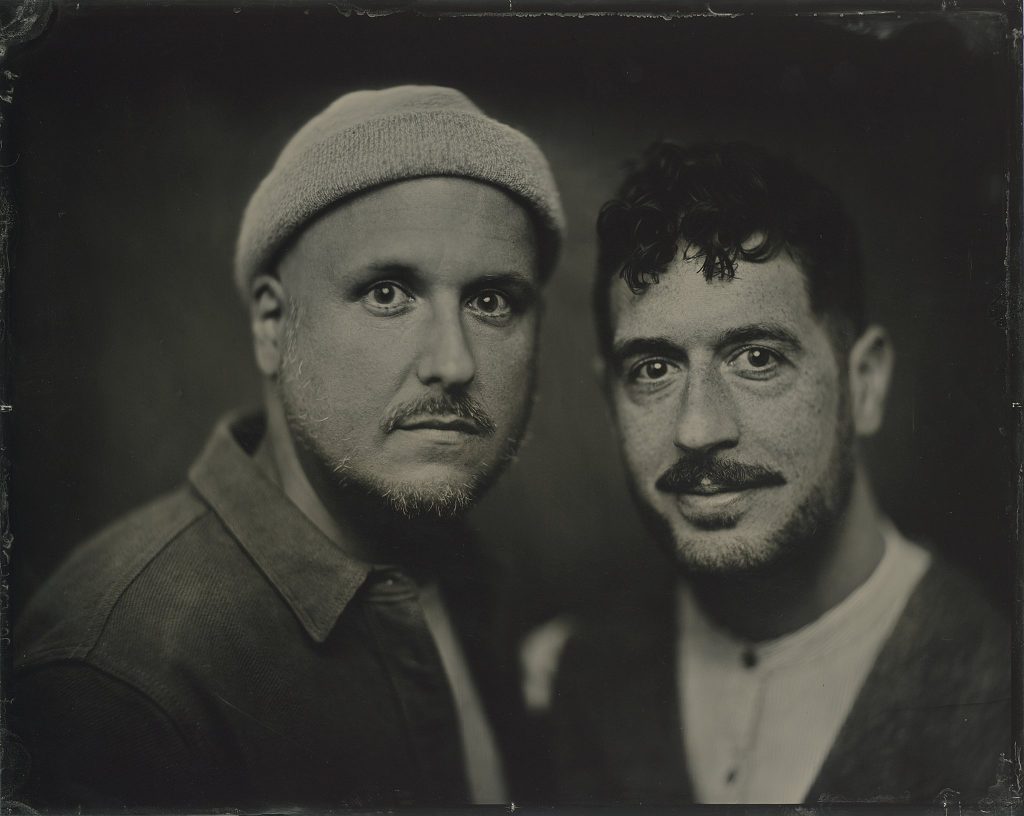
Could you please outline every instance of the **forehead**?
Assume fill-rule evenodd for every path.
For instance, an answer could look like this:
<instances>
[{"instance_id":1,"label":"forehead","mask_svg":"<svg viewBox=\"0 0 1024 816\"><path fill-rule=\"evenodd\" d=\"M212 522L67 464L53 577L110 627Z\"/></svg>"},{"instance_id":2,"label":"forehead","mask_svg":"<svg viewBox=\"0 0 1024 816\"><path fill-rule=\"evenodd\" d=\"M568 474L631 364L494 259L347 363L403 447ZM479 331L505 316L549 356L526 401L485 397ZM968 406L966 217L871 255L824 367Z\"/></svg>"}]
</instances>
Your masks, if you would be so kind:
<instances>
[{"instance_id":1,"label":"forehead","mask_svg":"<svg viewBox=\"0 0 1024 816\"><path fill-rule=\"evenodd\" d=\"M536 264L536 238L532 222L525 208L502 191L490 185L466 179L433 177L399 182L367 192L332 209L305 228L283 260L283 266L292 261L327 263L339 269L353 269L382 264L406 265L424 272L471 267L490 272L532 272Z\"/></svg>"},{"instance_id":2,"label":"forehead","mask_svg":"<svg viewBox=\"0 0 1024 816\"><path fill-rule=\"evenodd\" d=\"M659 280L639 294L633 294L623 282L614 280L610 297L610 312L613 329L613 342L652 336L669 337L681 343L710 343L727 330L753 325L770 323L786 327L798 336L823 333L823 327L811 308L805 277L797 264L784 252L764 263L737 262L735 278L706 280L700 269L702 260L677 258Z\"/></svg>"}]
</instances>

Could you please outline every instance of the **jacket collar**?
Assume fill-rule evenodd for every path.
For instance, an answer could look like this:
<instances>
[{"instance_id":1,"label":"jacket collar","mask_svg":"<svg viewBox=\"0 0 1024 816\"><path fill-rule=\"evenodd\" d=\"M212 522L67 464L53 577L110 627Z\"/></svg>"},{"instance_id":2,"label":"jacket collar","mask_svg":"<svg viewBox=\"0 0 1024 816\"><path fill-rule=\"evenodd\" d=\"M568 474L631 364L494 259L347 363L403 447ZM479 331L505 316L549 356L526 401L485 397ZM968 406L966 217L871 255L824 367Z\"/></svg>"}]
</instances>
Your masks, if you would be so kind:
<instances>
[{"instance_id":1,"label":"jacket collar","mask_svg":"<svg viewBox=\"0 0 1024 816\"><path fill-rule=\"evenodd\" d=\"M325 641L340 616L371 571L371 567L346 555L309 520L262 471L251 457L265 431L265 420L261 414L248 415L232 414L218 423L203 452L188 472L190 481L285 601L313 640L320 643Z\"/></svg>"}]
</instances>

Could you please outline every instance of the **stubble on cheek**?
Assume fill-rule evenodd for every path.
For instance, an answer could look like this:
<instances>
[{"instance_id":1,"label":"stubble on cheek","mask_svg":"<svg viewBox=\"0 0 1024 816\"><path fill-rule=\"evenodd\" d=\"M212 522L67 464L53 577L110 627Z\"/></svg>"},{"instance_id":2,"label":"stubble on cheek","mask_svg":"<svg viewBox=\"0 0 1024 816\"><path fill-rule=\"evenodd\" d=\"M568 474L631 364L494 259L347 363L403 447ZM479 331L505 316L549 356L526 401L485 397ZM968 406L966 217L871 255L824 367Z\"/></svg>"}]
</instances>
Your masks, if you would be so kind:
<instances>
[{"instance_id":1,"label":"stubble on cheek","mask_svg":"<svg viewBox=\"0 0 1024 816\"><path fill-rule=\"evenodd\" d=\"M677 458L673 435L674 427L673 418L669 411L643 410L622 393L612 396L612 418L616 428L622 458L636 495L648 494L648 503L660 504L661 500L671 498L656 489L654 485L663 472L674 464Z\"/></svg>"},{"instance_id":2,"label":"stubble on cheek","mask_svg":"<svg viewBox=\"0 0 1024 816\"><path fill-rule=\"evenodd\" d=\"M841 385L825 374L819 374L782 404L768 404L763 407L764 415L762 438L766 456L775 461L765 463L780 469L790 482L808 481L815 484L836 454L834 447L845 413L845 399L841 393Z\"/></svg>"},{"instance_id":3,"label":"stubble on cheek","mask_svg":"<svg viewBox=\"0 0 1024 816\"><path fill-rule=\"evenodd\" d=\"M295 440L335 477L340 487L355 489L382 502L389 509L408 518L420 516L451 517L461 514L497 477L516 456L531 410L536 368L529 344L510 349L499 344L484 358L484 368L466 390L496 421L498 435L484 442L468 467L440 474L426 483L396 470L385 450L388 436L381 430L381 419L392 405L395 393L381 395L381 404L374 403L371 389L365 388L332 405L331 388L344 387L344 383L325 383L321 373L344 365L344 382L379 385L388 368L379 358L379 347L367 349L361 357L357 346L348 352L360 359L324 360L318 349L309 347L304 331L305 311L297 305L288 309L282 343L282 364L275 384ZM416 396L426 396L434 390L424 384Z\"/></svg>"},{"instance_id":4,"label":"stubble on cheek","mask_svg":"<svg viewBox=\"0 0 1024 816\"><path fill-rule=\"evenodd\" d=\"M344 477L354 456L360 447L351 432L343 432L336 421L336 408L331 403L325 383L321 379L315 354L305 348L302 341L302 332L305 327L305 311L300 305L288 302L282 339L282 358L276 386L289 425L298 443L338 476Z\"/></svg>"},{"instance_id":5,"label":"stubble on cheek","mask_svg":"<svg viewBox=\"0 0 1024 816\"><path fill-rule=\"evenodd\" d=\"M721 524L719 529L708 531L680 516L673 496L654 487L659 476L677 461L671 415L639 410L623 396L615 404L615 418L629 475L630 489L650 530L687 573L719 573L759 569L771 563L798 557L808 549L820 546L820 537L827 536L846 503L850 485L852 430L844 387L824 372L795 393L775 404L762 399L750 404L747 421L743 423L739 447L722 455L779 471L788 483L778 489L766 489L757 502L732 525Z\"/></svg>"}]
</instances>

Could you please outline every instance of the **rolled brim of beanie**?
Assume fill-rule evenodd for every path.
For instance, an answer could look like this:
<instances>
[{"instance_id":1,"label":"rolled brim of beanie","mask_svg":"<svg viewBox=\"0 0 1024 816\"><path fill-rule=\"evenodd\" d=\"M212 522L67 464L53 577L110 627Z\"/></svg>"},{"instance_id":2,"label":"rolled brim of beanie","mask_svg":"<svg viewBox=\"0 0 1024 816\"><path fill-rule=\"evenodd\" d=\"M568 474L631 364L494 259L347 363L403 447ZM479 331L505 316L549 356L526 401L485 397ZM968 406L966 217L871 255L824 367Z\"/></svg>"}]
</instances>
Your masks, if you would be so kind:
<instances>
[{"instance_id":1,"label":"rolled brim of beanie","mask_svg":"<svg viewBox=\"0 0 1024 816\"><path fill-rule=\"evenodd\" d=\"M546 275L558 251L565 221L546 159L533 142L515 129L478 114L447 110L396 113L371 119L325 137L286 158L287 150L253 195L243 218L235 260L235 281L244 296L254 275L271 271L291 239L314 217L350 197L397 181L436 176L465 178L491 184L511 194L534 214L549 262L541 265Z\"/></svg>"}]
</instances>

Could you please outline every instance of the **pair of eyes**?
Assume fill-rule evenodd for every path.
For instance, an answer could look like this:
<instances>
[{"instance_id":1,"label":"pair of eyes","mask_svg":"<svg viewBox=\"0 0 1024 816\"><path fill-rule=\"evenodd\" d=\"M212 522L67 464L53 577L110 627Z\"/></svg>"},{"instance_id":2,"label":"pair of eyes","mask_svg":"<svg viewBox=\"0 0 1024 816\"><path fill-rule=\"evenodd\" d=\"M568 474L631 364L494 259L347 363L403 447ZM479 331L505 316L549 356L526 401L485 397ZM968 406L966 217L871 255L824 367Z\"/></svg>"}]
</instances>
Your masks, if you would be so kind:
<instances>
[{"instance_id":1,"label":"pair of eyes","mask_svg":"<svg viewBox=\"0 0 1024 816\"><path fill-rule=\"evenodd\" d=\"M400 313L409 308L416 299L405 287L392 281L381 281L371 285L361 299L365 307L375 314L390 315ZM483 290L466 299L463 303L467 308L493 320L502 320L511 317L513 310L512 303L507 295L497 290Z\"/></svg>"},{"instance_id":2,"label":"pair of eyes","mask_svg":"<svg viewBox=\"0 0 1024 816\"><path fill-rule=\"evenodd\" d=\"M727 360L727 365L738 375L747 379L767 379L775 375L784 358L779 353L765 347L751 346L740 350ZM664 358L648 358L638 362L629 368L627 378L630 383L652 385L664 380L681 368L677 362Z\"/></svg>"}]
</instances>

